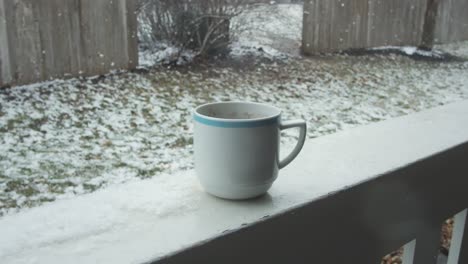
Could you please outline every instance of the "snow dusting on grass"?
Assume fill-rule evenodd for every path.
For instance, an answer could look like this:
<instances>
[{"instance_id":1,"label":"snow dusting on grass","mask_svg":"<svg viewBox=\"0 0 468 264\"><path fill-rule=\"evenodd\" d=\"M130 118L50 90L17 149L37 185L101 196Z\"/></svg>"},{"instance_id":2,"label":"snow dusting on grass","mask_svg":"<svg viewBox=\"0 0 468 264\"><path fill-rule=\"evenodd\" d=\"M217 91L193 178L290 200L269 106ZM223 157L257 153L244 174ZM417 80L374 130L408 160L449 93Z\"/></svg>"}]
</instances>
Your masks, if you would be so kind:
<instances>
[{"instance_id":1,"label":"snow dusting on grass","mask_svg":"<svg viewBox=\"0 0 468 264\"><path fill-rule=\"evenodd\" d=\"M468 45L466 45L466 42L454 42L456 43L451 43L442 45L438 45L436 46L436 50L438 50L449 53L453 55L457 56L466 60L468 60Z\"/></svg>"},{"instance_id":2,"label":"snow dusting on grass","mask_svg":"<svg viewBox=\"0 0 468 264\"><path fill-rule=\"evenodd\" d=\"M353 57L341 55L289 60L287 64L280 62L262 63L246 62L242 68L234 66L171 69L155 68L143 73L118 73L99 78L65 80L0 90L0 209L1 214L59 199L90 192L108 185L154 177L164 172L172 172L192 168L192 133L191 110L198 104L215 101L241 100L263 102L276 105L284 110L284 119L302 118L308 121L310 138L377 121L468 98L468 64L464 62L449 63L416 61L406 57L394 55ZM287 131L283 140L286 149L291 146L297 135L295 131Z\"/></svg>"}]
</instances>

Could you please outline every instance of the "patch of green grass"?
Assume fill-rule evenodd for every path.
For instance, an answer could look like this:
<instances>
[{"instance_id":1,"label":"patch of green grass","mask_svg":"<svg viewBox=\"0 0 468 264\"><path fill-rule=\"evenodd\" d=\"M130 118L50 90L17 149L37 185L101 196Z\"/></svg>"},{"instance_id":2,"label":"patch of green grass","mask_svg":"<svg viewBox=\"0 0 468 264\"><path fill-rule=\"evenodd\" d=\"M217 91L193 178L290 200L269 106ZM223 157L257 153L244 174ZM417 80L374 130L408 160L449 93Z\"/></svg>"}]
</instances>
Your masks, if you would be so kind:
<instances>
[{"instance_id":1,"label":"patch of green grass","mask_svg":"<svg viewBox=\"0 0 468 264\"><path fill-rule=\"evenodd\" d=\"M5 172L0 171L0 179L8 179L8 177L3 173ZM3 159L2 155L1 157L0 155L0 160Z\"/></svg>"},{"instance_id":2,"label":"patch of green grass","mask_svg":"<svg viewBox=\"0 0 468 264\"><path fill-rule=\"evenodd\" d=\"M100 175L106 170L106 166L102 165L98 165L100 164L99 160L98 162L94 163L87 164L78 168L77 169L77 170L73 172L71 176L73 177L86 179L90 179L96 177L96 175ZM66 178L69 177L68 175Z\"/></svg>"},{"instance_id":3,"label":"patch of green grass","mask_svg":"<svg viewBox=\"0 0 468 264\"><path fill-rule=\"evenodd\" d=\"M36 119L32 119L29 124L28 127L29 128L36 131L40 131L42 125L46 124L49 120L48 117L41 117L43 118Z\"/></svg>"},{"instance_id":4,"label":"patch of green grass","mask_svg":"<svg viewBox=\"0 0 468 264\"><path fill-rule=\"evenodd\" d=\"M102 142L102 146L107 148L111 148L113 145L112 141L108 140L106 140L103 144Z\"/></svg>"},{"instance_id":5,"label":"patch of green grass","mask_svg":"<svg viewBox=\"0 0 468 264\"><path fill-rule=\"evenodd\" d=\"M40 162L40 164L39 166L41 171L43 171L47 175L52 178L57 179L63 179L68 177L70 175L67 175L65 168L66 166L63 164L57 164L50 162Z\"/></svg>"},{"instance_id":6,"label":"patch of green grass","mask_svg":"<svg viewBox=\"0 0 468 264\"><path fill-rule=\"evenodd\" d=\"M75 123L74 121L73 126L80 129L84 128L84 126L83 122L78 121L76 122Z\"/></svg>"},{"instance_id":7,"label":"patch of green grass","mask_svg":"<svg viewBox=\"0 0 468 264\"><path fill-rule=\"evenodd\" d=\"M118 168L131 167L126 163L121 161L119 162L118 162L114 164L113 163L113 167Z\"/></svg>"},{"instance_id":8,"label":"patch of green grass","mask_svg":"<svg viewBox=\"0 0 468 264\"><path fill-rule=\"evenodd\" d=\"M22 205L22 207L26 207L29 208L33 207L38 206L45 203L54 201L55 199L47 197L42 197L38 199L26 200Z\"/></svg>"},{"instance_id":9,"label":"patch of green grass","mask_svg":"<svg viewBox=\"0 0 468 264\"><path fill-rule=\"evenodd\" d=\"M182 137L180 137L176 139L177 140L168 146L171 148L180 148L185 147L189 145L193 144L193 139L192 137L188 138Z\"/></svg>"},{"instance_id":10,"label":"patch of green grass","mask_svg":"<svg viewBox=\"0 0 468 264\"><path fill-rule=\"evenodd\" d=\"M15 200L11 199L0 199L2 206L0 206L0 209L7 208L5 209L17 208L18 206L17 202ZM2 215L1 210L0 212L0 218Z\"/></svg>"},{"instance_id":11,"label":"patch of green grass","mask_svg":"<svg viewBox=\"0 0 468 264\"><path fill-rule=\"evenodd\" d=\"M85 183L84 182L83 187L84 189L89 192L93 192L101 188L103 184L104 183L102 183L98 185L91 184Z\"/></svg>"},{"instance_id":12,"label":"patch of green grass","mask_svg":"<svg viewBox=\"0 0 468 264\"><path fill-rule=\"evenodd\" d=\"M85 155L85 160L89 161L92 160L101 160L102 158L101 154L95 154L89 153Z\"/></svg>"},{"instance_id":13,"label":"patch of green grass","mask_svg":"<svg viewBox=\"0 0 468 264\"><path fill-rule=\"evenodd\" d=\"M151 113L151 109L149 108L143 108L142 110L142 114L145 120L149 123L155 123L155 121L156 121L154 117Z\"/></svg>"},{"instance_id":14,"label":"patch of green grass","mask_svg":"<svg viewBox=\"0 0 468 264\"><path fill-rule=\"evenodd\" d=\"M66 189L70 187L74 187L77 185L69 181L65 181L63 182L49 182L48 184L48 188L49 192L57 194L63 194L65 190Z\"/></svg>"},{"instance_id":15,"label":"patch of green grass","mask_svg":"<svg viewBox=\"0 0 468 264\"><path fill-rule=\"evenodd\" d=\"M25 123L25 122L29 120L29 117L27 115L23 114L19 114L15 119L11 119L8 121L8 125L7 125L10 130L12 130L18 126Z\"/></svg>"},{"instance_id":16,"label":"patch of green grass","mask_svg":"<svg viewBox=\"0 0 468 264\"><path fill-rule=\"evenodd\" d=\"M153 168L148 170L138 169L137 173L137 177L141 178L142 179L146 179L151 178L156 175L162 172L164 169L157 167Z\"/></svg>"},{"instance_id":17,"label":"patch of green grass","mask_svg":"<svg viewBox=\"0 0 468 264\"><path fill-rule=\"evenodd\" d=\"M24 176L29 176L33 174L33 170L29 168L23 168L25 167L21 168L20 169L20 173Z\"/></svg>"},{"instance_id":18,"label":"patch of green grass","mask_svg":"<svg viewBox=\"0 0 468 264\"><path fill-rule=\"evenodd\" d=\"M23 180L11 180L6 183L6 187L5 191L8 192L17 192L15 193L21 194L27 197L30 197L39 193L39 191L32 186L27 182Z\"/></svg>"},{"instance_id":19,"label":"patch of green grass","mask_svg":"<svg viewBox=\"0 0 468 264\"><path fill-rule=\"evenodd\" d=\"M111 125L107 124L104 126L112 132L115 132L115 130Z\"/></svg>"}]
</instances>

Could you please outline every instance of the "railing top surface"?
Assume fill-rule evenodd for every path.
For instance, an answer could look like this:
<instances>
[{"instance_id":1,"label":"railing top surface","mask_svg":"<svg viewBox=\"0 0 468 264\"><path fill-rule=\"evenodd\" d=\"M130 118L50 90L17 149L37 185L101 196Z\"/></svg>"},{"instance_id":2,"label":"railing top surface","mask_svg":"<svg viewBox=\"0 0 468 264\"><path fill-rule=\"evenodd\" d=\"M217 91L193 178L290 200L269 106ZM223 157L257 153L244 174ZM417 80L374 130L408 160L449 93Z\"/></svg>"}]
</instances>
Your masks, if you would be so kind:
<instances>
[{"instance_id":1,"label":"railing top surface","mask_svg":"<svg viewBox=\"0 0 468 264\"><path fill-rule=\"evenodd\" d=\"M214 198L202 192L192 171L171 175L164 175L154 179L113 187L88 195L61 201L0 218L0 258L3 263L21 263L34 259L48 263L134 263L148 261L176 252L195 244L241 229L245 226L270 218L285 211L321 198L332 197L333 193L352 188L379 176L464 143L468 142L468 100L379 123L353 129L308 141L298 159L280 173L279 178L267 195L256 200L241 202L233 202Z\"/></svg>"}]
</instances>

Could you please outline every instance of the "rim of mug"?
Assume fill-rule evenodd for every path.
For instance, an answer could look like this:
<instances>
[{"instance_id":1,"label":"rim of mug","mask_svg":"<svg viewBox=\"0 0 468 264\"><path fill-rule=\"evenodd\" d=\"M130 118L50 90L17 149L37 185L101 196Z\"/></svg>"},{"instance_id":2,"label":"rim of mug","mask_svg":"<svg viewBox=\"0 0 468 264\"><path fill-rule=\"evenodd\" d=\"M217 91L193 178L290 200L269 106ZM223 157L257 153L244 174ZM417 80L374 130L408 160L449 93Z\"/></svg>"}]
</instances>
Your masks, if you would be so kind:
<instances>
[{"instance_id":1,"label":"rim of mug","mask_svg":"<svg viewBox=\"0 0 468 264\"><path fill-rule=\"evenodd\" d=\"M278 108L274 106L262 103L253 102L239 101L227 101L225 102L219 102L207 103L199 106L194 109L194 115L210 120L215 121L228 122L235 123L244 122L242 123L249 122L256 122L270 120L279 118L282 112L281 109ZM236 104L255 105L271 109L271 110L277 112L273 115L267 116L265 117L245 119L237 119L221 118L208 116L203 114L199 113L199 110L205 107L210 106L218 105L222 105L224 104Z\"/></svg>"}]
</instances>

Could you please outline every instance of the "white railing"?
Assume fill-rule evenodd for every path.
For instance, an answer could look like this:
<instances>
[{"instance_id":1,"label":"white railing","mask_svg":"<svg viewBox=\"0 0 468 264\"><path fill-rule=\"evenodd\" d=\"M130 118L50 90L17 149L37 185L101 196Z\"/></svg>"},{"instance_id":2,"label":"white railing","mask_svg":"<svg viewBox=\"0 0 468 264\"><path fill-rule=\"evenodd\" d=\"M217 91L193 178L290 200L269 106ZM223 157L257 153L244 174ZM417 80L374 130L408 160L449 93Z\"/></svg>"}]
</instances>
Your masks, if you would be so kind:
<instances>
[{"instance_id":1,"label":"white railing","mask_svg":"<svg viewBox=\"0 0 468 264\"><path fill-rule=\"evenodd\" d=\"M0 263L248 263L325 263L378 264L383 256L405 245L405 264L434 264L439 250L440 229L443 220L457 214L449 259L450 264L468 264L468 236L465 227L468 202L468 100L419 113L353 129L307 141L299 157L281 173L268 195L252 201L234 202L214 198L202 192L192 171L114 187L70 200L63 200L17 214L0 218Z\"/></svg>"},{"instance_id":2,"label":"white railing","mask_svg":"<svg viewBox=\"0 0 468 264\"><path fill-rule=\"evenodd\" d=\"M448 260L449 264L468 264L468 231L464 231L468 202L468 104L465 102L450 106L364 128L332 136L320 142L311 142L303 159L308 161L307 176L318 185L323 184L327 177L340 178L340 174L333 171L339 170L347 177L354 172L365 175L374 170L365 167L378 167L382 169L372 177L357 177L366 180L353 182L348 186L320 198L308 201L237 230L160 259L152 263L354 263L379 263L383 256L405 245L404 264L435 264L439 253L441 226L444 220L456 214L454 232ZM314 183L309 190L314 193ZM379 166L386 163L388 168ZM291 181L297 180L292 176Z\"/></svg>"}]
</instances>

